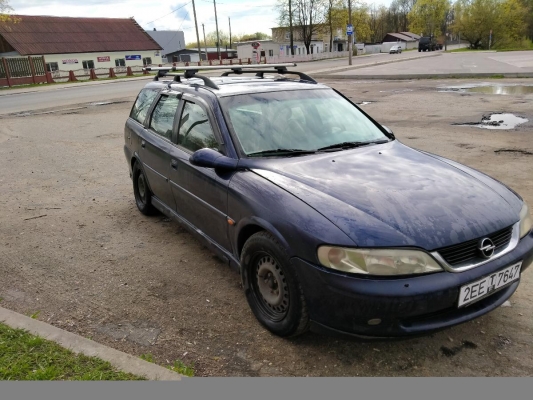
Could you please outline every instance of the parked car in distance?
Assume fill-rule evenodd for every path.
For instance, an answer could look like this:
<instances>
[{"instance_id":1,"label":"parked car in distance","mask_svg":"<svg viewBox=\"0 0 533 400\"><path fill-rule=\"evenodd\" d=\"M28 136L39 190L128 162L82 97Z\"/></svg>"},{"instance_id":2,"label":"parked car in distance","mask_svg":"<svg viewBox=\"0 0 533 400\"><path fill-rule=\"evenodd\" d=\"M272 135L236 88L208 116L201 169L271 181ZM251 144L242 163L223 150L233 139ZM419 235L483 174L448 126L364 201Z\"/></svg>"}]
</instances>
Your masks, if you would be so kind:
<instances>
[{"instance_id":1,"label":"parked car in distance","mask_svg":"<svg viewBox=\"0 0 533 400\"><path fill-rule=\"evenodd\" d=\"M519 195L501 183L476 170L437 155L409 147L397 140L391 130L381 125L341 93L299 72L287 70L287 64L200 68L205 69L231 69L222 76L210 78L198 75L197 67L186 67L182 73L156 68L158 75L140 91L124 127L124 151L133 185L134 198L139 211L147 216L157 211L179 222L239 273L247 301L259 322L270 331L282 337L300 335L309 329L319 332L370 337L398 337L432 332L472 320L502 305L517 290L521 275L533 262L533 221L528 207ZM179 270L172 279L180 280ZM297 79L286 78L291 72Z\"/></svg>"},{"instance_id":2,"label":"parked car in distance","mask_svg":"<svg viewBox=\"0 0 533 400\"><path fill-rule=\"evenodd\" d=\"M435 51L437 47L437 43L433 37L422 37L419 40L418 52L425 51Z\"/></svg>"},{"instance_id":3,"label":"parked car in distance","mask_svg":"<svg viewBox=\"0 0 533 400\"><path fill-rule=\"evenodd\" d=\"M390 54L401 54L402 50L401 46L399 45L392 45L389 51Z\"/></svg>"}]
</instances>

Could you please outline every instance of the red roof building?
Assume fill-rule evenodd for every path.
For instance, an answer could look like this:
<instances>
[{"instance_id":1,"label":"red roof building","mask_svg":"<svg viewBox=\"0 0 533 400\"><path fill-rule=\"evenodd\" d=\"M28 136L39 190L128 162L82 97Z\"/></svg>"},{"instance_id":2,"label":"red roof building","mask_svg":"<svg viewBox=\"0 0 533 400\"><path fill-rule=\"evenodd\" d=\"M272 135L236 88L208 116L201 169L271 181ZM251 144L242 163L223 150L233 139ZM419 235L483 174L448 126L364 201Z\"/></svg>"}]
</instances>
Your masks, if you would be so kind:
<instances>
[{"instance_id":1,"label":"red roof building","mask_svg":"<svg viewBox=\"0 0 533 400\"><path fill-rule=\"evenodd\" d=\"M80 18L45 16L36 16L14 15L16 22L0 23L0 57L14 57L40 55L45 56L47 64L60 68L62 64L80 64L80 67L105 68L110 67L161 63L161 47L134 19L100 18Z\"/></svg>"}]
</instances>

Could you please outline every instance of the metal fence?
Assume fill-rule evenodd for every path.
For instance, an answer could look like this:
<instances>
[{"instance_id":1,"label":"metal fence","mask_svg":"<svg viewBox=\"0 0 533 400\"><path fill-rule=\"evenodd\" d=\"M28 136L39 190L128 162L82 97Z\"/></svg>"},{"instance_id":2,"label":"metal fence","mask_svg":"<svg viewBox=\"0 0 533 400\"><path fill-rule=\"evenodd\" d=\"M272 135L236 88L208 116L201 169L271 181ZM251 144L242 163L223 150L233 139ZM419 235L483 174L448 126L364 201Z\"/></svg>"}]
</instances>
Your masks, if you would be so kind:
<instances>
[{"instance_id":1,"label":"metal fence","mask_svg":"<svg viewBox=\"0 0 533 400\"><path fill-rule=\"evenodd\" d=\"M50 83L51 78L46 70L44 57L28 56L30 57L13 57L0 59L0 86L11 86L29 84L46 83Z\"/></svg>"},{"instance_id":2,"label":"metal fence","mask_svg":"<svg viewBox=\"0 0 533 400\"><path fill-rule=\"evenodd\" d=\"M347 57L349 56L349 51L340 51L338 52L326 52L310 54L300 55L285 55L266 57L268 63L296 62L303 62L319 60Z\"/></svg>"}]
</instances>

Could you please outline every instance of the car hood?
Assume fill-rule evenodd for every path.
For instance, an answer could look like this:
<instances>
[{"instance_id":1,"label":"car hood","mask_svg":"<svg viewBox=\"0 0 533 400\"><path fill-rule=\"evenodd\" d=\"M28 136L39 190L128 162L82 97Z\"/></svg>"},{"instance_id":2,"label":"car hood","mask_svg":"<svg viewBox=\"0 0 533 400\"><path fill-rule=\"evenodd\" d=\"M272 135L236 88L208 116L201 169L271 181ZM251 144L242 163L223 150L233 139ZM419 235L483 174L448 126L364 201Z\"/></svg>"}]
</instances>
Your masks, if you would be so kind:
<instances>
[{"instance_id":1,"label":"car hood","mask_svg":"<svg viewBox=\"0 0 533 400\"><path fill-rule=\"evenodd\" d=\"M248 167L254 172L291 193L326 217L361 247L412 246L432 250L481 237L512 225L519 220L521 200L503 185L479 172L451 161L410 148L397 141L379 145L372 145L356 149L300 157L250 160Z\"/></svg>"}]
</instances>

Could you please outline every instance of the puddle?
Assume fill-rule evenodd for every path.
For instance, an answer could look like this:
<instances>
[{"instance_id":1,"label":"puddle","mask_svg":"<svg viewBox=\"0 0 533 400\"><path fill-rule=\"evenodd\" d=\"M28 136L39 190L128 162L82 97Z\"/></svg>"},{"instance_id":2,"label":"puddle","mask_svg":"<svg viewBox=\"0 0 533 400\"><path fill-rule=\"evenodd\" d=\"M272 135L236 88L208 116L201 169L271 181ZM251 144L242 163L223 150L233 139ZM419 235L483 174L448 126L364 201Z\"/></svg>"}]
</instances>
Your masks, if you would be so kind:
<instances>
[{"instance_id":1,"label":"puddle","mask_svg":"<svg viewBox=\"0 0 533 400\"><path fill-rule=\"evenodd\" d=\"M380 91L380 93L396 93L411 92L414 90L412 89L400 89L396 90L388 90Z\"/></svg>"},{"instance_id":2,"label":"puddle","mask_svg":"<svg viewBox=\"0 0 533 400\"><path fill-rule=\"evenodd\" d=\"M508 130L516 128L519 125L528 122L528 119L516 116L514 114L504 113L499 114L492 114L489 116L483 116L481 122L482 123L472 123L454 124L452 125L467 126L473 126L484 129L493 129Z\"/></svg>"},{"instance_id":3,"label":"puddle","mask_svg":"<svg viewBox=\"0 0 533 400\"><path fill-rule=\"evenodd\" d=\"M533 94L533 85L507 84L497 84L484 83L480 84L476 84L457 86L440 87L438 92L448 92L471 93L493 94L498 95L522 95Z\"/></svg>"},{"instance_id":4,"label":"puddle","mask_svg":"<svg viewBox=\"0 0 533 400\"><path fill-rule=\"evenodd\" d=\"M127 103L127 101L103 101L101 102L97 102L89 103L89 106L102 106L107 105L118 104Z\"/></svg>"},{"instance_id":5,"label":"puddle","mask_svg":"<svg viewBox=\"0 0 533 400\"><path fill-rule=\"evenodd\" d=\"M533 155L533 152L527 151L528 150L514 149L501 149L493 151L498 154L501 153L522 154L520 155Z\"/></svg>"}]
</instances>

